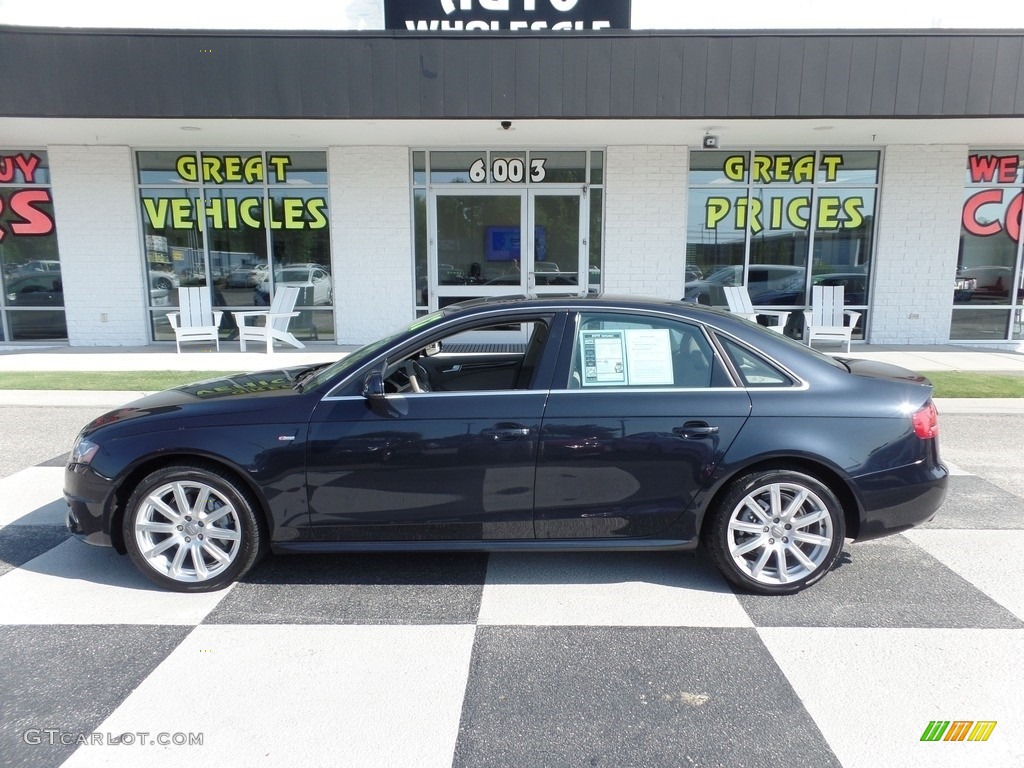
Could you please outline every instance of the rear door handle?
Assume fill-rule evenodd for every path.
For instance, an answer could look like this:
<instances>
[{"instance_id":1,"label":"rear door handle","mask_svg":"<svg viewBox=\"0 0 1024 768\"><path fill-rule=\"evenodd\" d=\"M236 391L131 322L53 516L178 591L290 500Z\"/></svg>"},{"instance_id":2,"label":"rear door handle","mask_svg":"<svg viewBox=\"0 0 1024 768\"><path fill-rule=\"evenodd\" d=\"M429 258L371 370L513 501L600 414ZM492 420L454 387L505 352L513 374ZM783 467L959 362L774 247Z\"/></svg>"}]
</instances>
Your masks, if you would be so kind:
<instances>
[{"instance_id":1,"label":"rear door handle","mask_svg":"<svg viewBox=\"0 0 1024 768\"><path fill-rule=\"evenodd\" d=\"M483 435L491 438L496 441L512 441L528 437L531 433L531 429L513 424L507 425L497 425L491 428L481 431Z\"/></svg>"},{"instance_id":2,"label":"rear door handle","mask_svg":"<svg viewBox=\"0 0 1024 768\"><path fill-rule=\"evenodd\" d=\"M709 425L705 422L701 421L691 421L686 423L682 426L673 428L673 434L690 439L698 439L708 437L717 434L720 429L716 426Z\"/></svg>"}]
</instances>

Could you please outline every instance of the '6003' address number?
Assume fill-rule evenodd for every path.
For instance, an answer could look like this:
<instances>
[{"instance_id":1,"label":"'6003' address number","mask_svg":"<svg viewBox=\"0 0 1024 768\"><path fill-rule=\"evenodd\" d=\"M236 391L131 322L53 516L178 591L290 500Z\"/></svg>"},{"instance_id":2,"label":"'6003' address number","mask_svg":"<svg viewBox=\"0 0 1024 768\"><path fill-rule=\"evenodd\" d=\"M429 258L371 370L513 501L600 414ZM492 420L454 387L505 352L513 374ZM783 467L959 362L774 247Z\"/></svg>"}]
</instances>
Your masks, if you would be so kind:
<instances>
[{"instance_id":1,"label":"'6003' address number","mask_svg":"<svg viewBox=\"0 0 1024 768\"><path fill-rule=\"evenodd\" d=\"M491 178L494 183L521 183L526 180L526 166L525 161L519 158L495 158L491 164ZM532 158L529 164L529 181L535 183L544 181L546 174L544 158ZM485 158L478 158L470 167L469 172L470 180L474 183L483 183L487 181L487 170Z\"/></svg>"}]
</instances>

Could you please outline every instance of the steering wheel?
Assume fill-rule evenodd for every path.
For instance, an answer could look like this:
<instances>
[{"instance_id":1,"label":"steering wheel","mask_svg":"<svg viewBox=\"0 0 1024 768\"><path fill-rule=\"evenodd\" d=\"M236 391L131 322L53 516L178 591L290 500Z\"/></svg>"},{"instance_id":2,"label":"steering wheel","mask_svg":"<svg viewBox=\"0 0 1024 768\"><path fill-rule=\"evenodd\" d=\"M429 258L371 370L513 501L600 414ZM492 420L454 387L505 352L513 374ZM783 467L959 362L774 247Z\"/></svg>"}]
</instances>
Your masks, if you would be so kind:
<instances>
[{"instance_id":1,"label":"steering wheel","mask_svg":"<svg viewBox=\"0 0 1024 768\"><path fill-rule=\"evenodd\" d=\"M411 359L405 362L405 373L408 380L411 391L418 393L428 392L432 391L428 373L423 366Z\"/></svg>"}]
</instances>

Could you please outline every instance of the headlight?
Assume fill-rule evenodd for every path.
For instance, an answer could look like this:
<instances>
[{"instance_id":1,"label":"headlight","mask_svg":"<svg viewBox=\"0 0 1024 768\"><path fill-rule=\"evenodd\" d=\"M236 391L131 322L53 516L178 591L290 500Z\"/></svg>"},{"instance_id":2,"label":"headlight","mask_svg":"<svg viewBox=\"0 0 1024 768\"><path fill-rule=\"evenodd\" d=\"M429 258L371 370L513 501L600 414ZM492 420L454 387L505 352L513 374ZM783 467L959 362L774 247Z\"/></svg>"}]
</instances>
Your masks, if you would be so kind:
<instances>
[{"instance_id":1,"label":"headlight","mask_svg":"<svg viewBox=\"0 0 1024 768\"><path fill-rule=\"evenodd\" d=\"M83 437L79 437L76 441L69 457L69 464L90 464L95 455L99 450L99 445Z\"/></svg>"}]
</instances>

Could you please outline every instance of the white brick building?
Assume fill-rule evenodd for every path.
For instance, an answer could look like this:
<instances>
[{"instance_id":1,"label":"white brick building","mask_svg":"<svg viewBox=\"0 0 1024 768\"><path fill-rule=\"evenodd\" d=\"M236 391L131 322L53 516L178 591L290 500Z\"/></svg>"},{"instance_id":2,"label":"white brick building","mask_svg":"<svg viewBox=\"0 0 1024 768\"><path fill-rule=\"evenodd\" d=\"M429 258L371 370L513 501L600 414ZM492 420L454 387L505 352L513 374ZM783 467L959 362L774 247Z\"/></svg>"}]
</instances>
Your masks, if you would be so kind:
<instances>
[{"instance_id":1,"label":"white brick building","mask_svg":"<svg viewBox=\"0 0 1024 768\"><path fill-rule=\"evenodd\" d=\"M2 341L12 344L135 345L173 341L166 318L184 285L206 286L224 313L260 306L280 283L303 283L298 332L305 341L356 345L455 300L503 294L603 291L722 303L719 289L730 282L746 284L757 307L791 310L790 336L801 336L800 318L816 284L843 284L848 305L862 314L854 340L878 344L970 343L1015 349L1024 344L1024 287L1019 214L1024 194L1024 54L1018 37L1008 33L523 33L274 33L102 32L0 28L0 175L0 257L5 291L0 299ZM360 11L359 26L383 21ZM328 275L314 290L313 274Z\"/></svg>"}]
</instances>

